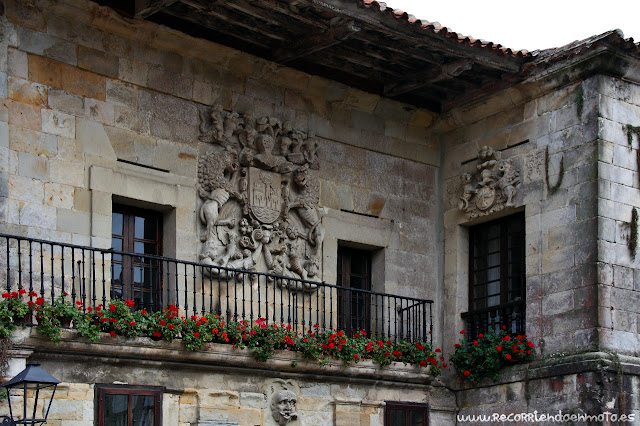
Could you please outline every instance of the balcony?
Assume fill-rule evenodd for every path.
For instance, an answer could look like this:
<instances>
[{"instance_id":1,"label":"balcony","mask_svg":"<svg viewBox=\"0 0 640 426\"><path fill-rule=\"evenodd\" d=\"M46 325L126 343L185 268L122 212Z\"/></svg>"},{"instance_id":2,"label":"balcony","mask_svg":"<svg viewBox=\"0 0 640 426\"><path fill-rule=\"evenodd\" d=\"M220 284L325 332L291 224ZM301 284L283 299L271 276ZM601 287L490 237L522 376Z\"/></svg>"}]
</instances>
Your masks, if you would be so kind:
<instances>
[{"instance_id":1,"label":"balcony","mask_svg":"<svg viewBox=\"0 0 640 426\"><path fill-rule=\"evenodd\" d=\"M5 284L6 292L22 289L37 293L52 303L65 292L73 302L82 302L83 309L105 305L112 299L132 299L135 303L134 309L162 310L171 305L177 306L183 315L214 313L230 321L247 321L252 323L259 318L267 323L291 325L293 329L300 331L316 328L320 330L341 330L350 335L364 329L371 337L387 340L431 341L433 323L432 300L427 300L343 287L288 277L214 266L164 257L101 249L9 235L0 234L0 282Z\"/></svg>"},{"instance_id":2,"label":"balcony","mask_svg":"<svg viewBox=\"0 0 640 426\"><path fill-rule=\"evenodd\" d=\"M486 333L491 331L498 333L505 329L510 335L525 334L525 323L526 319L525 312L525 302L520 300L504 304L472 311L461 314L466 323L467 338L472 339L482 333Z\"/></svg>"}]
</instances>

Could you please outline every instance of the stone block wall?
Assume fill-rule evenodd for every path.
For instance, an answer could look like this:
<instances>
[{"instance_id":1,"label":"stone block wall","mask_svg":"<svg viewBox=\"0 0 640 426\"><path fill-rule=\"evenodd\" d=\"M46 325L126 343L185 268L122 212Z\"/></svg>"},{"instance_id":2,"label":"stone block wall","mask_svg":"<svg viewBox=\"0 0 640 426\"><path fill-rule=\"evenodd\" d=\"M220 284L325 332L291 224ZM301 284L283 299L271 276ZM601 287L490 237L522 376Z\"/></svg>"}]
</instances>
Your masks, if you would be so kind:
<instances>
[{"instance_id":1,"label":"stone block wall","mask_svg":"<svg viewBox=\"0 0 640 426\"><path fill-rule=\"evenodd\" d=\"M596 311L597 289L596 267L598 218L597 213L597 122L600 79L594 77L562 87L555 87L542 94L525 85L519 92L527 92L530 97L514 107L503 101L514 94L507 92L465 110L451 113L461 124L457 129L444 133L441 139L443 153L445 255L444 280L444 330L460 330L465 327L459 313L468 311L468 227L520 211L525 213L526 334L538 343L541 355L586 351L596 347ZM521 182L517 187L513 206L492 214L471 218L457 208L463 192L462 174L476 170L478 152L484 145L500 152L503 160L508 158L519 172ZM457 338L453 333L444 347L452 347Z\"/></svg>"},{"instance_id":2,"label":"stone block wall","mask_svg":"<svg viewBox=\"0 0 640 426\"><path fill-rule=\"evenodd\" d=\"M637 247L633 247L633 240L637 241L638 226L633 224L633 210L640 211L640 133L637 129L640 125L640 85L607 77L602 77L601 83L598 125L598 187L599 191L598 206L598 281L599 285L598 304L599 323L601 327L599 343L601 348L629 355L640 356L640 258Z\"/></svg>"},{"instance_id":3,"label":"stone block wall","mask_svg":"<svg viewBox=\"0 0 640 426\"><path fill-rule=\"evenodd\" d=\"M88 1L5 1L1 20L0 57L0 230L9 233L105 248L110 247L112 202L116 201L164 211L165 255L187 260L197 260L201 225L195 215L200 203L195 189L198 157L208 146L199 141L199 110L218 103L226 110L259 117L273 116L301 130L315 132L320 148L320 206L324 209L327 233L323 253L322 276L326 282L334 283L337 246L346 240L376 250L377 279L384 291L438 300L438 273L440 266L437 219L438 192L436 182L440 151L429 130L435 114L269 62L208 41L196 39L149 22L124 19L115 12Z\"/></svg>"},{"instance_id":4,"label":"stone block wall","mask_svg":"<svg viewBox=\"0 0 640 426\"><path fill-rule=\"evenodd\" d=\"M14 362L22 361L22 369L26 357L40 361L44 369L63 382L58 386L47 424L58 426L93 425L97 416L98 402L96 389L101 386L135 385L162 388L162 424L169 426L218 425L273 426L277 424L272 415L273 396L284 389L295 393L297 420L287 423L292 426L315 425L355 425L380 426L384 424L385 405L388 401L423 404L429 404L430 425L449 425L455 422L455 396L429 375L427 369L395 363L387 368L379 368L367 360L347 368L337 363L321 367L314 362L307 361L297 354L281 351L266 363L258 363L248 351L236 350L227 345L213 344L196 352L184 351L180 342L154 342L146 338L114 339L106 335L96 343L89 343L71 331L65 332L61 346L54 345L31 330L24 329L14 335ZM7 402L0 404L0 416L8 414Z\"/></svg>"}]
</instances>

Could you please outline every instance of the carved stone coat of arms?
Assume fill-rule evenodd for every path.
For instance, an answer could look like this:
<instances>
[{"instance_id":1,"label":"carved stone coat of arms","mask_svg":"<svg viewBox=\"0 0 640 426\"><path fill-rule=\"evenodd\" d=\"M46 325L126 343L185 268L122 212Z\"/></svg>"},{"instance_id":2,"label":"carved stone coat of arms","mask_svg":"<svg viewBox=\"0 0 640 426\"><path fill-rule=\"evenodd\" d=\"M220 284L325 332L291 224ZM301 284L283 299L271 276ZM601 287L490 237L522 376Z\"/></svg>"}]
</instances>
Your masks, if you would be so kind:
<instances>
[{"instance_id":1,"label":"carved stone coat of arms","mask_svg":"<svg viewBox=\"0 0 640 426\"><path fill-rule=\"evenodd\" d=\"M479 151L478 158L479 162L475 176L466 172L462 176L462 193L459 198L458 209L466 214L470 218L486 215L499 211L507 207L513 207L517 188L520 184L520 174L515 168L511 160L501 160L501 153L485 146Z\"/></svg>"},{"instance_id":2,"label":"carved stone coat of arms","mask_svg":"<svg viewBox=\"0 0 640 426\"><path fill-rule=\"evenodd\" d=\"M271 117L254 118L250 115L224 111L221 106L217 105L200 113L200 139L202 143L198 166L198 194L201 201L198 216L203 225L201 234L202 248L199 256L202 263L222 267L252 271L261 271L308 280L320 280L321 249L324 236L319 207L319 185L314 173L319 168L318 143L313 133L294 130L290 124ZM214 268L214 273L225 274Z\"/></svg>"}]
</instances>

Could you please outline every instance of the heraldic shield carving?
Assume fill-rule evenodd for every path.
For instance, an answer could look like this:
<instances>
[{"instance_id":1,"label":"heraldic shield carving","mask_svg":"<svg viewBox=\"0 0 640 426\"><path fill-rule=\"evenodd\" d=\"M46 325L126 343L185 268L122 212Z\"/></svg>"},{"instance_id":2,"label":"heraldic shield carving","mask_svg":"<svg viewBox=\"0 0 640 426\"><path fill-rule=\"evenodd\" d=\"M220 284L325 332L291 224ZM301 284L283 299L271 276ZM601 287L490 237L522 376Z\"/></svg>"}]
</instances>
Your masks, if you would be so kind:
<instances>
[{"instance_id":1,"label":"heraldic shield carving","mask_svg":"<svg viewBox=\"0 0 640 426\"><path fill-rule=\"evenodd\" d=\"M253 271L259 271L309 280L320 280L321 249L324 236L319 207L319 186L314 173L319 169L318 144L314 134L292 129L291 125L271 116L255 119L250 115L224 111L219 104L200 112L200 147L197 190L201 202L198 215L202 224L200 260L203 264Z\"/></svg>"},{"instance_id":2,"label":"heraldic shield carving","mask_svg":"<svg viewBox=\"0 0 640 426\"><path fill-rule=\"evenodd\" d=\"M477 172L475 178L469 173L463 173L462 178L462 194L459 198L458 205L459 210L466 213L470 219L502 210L506 207L514 207L513 199L516 194L516 187L521 184L519 173L514 167L511 160L501 160L501 153L485 146L479 152L478 157L479 163L476 168Z\"/></svg>"}]
</instances>

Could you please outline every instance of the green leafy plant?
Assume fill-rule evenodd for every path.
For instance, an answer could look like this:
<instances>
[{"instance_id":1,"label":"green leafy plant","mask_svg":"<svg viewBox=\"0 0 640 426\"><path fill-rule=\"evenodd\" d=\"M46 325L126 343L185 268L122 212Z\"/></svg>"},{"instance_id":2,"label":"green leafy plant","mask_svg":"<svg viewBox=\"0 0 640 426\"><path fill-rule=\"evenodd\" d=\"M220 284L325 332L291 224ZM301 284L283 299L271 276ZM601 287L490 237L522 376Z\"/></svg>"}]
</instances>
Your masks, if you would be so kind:
<instances>
[{"instance_id":1,"label":"green leafy plant","mask_svg":"<svg viewBox=\"0 0 640 426\"><path fill-rule=\"evenodd\" d=\"M450 356L450 361L456 369L461 380L468 383L475 384L486 378L496 381L502 369L506 366L529 361L534 358L534 344L524 335L512 336L506 333L504 329L499 333L491 331L485 335L481 334L475 339L463 339L455 345L455 352ZM466 334L463 329L460 334Z\"/></svg>"},{"instance_id":2,"label":"green leafy plant","mask_svg":"<svg viewBox=\"0 0 640 426\"><path fill-rule=\"evenodd\" d=\"M166 311L160 311L148 313L144 310L141 311L140 321L142 324L147 336L155 340L164 340L171 341L176 338L179 337L182 331L184 320L178 317L178 308L172 304Z\"/></svg>"},{"instance_id":3,"label":"green leafy plant","mask_svg":"<svg viewBox=\"0 0 640 426\"><path fill-rule=\"evenodd\" d=\"M211 343L231 344L234 348L250 350L258 362L266 362L279 350L297 351L305 358L325 365L335 360L341 361L346 367L367 358L384 367L395 361L429 368L432 375L439 376L442 368L446 368L440 349L433 350L428 342L393 341L373 339L363 330L350 336L342 331L319 331L318 323L303 333L289 324L268 323L262 317L251 324L246 321L226 321L215 314L193 315L188 318L179 316L179 308L173 305L163 312L148 312L143 309L135 312L132 308L136 304L131 300L113 300L107 306L86 307L80 302L73 303L62 296L53 305L34 293L29 296L38 298L33 302L24 303L29 313L32 308L38 322L37 330L58 344L62 339L62 319L71 318L78 333L96 343L104 331L114 338L118 336L146 336L156 340L170 341L180 337L186 350L198 350ZM23 306L12 300L20 298L20 293L15 296L8 294L0 303L6 306L13 302L15 307L0 310L0 336L10 336L15 327L14 316L24 311Z\"/></svg>"}]
</instances>

